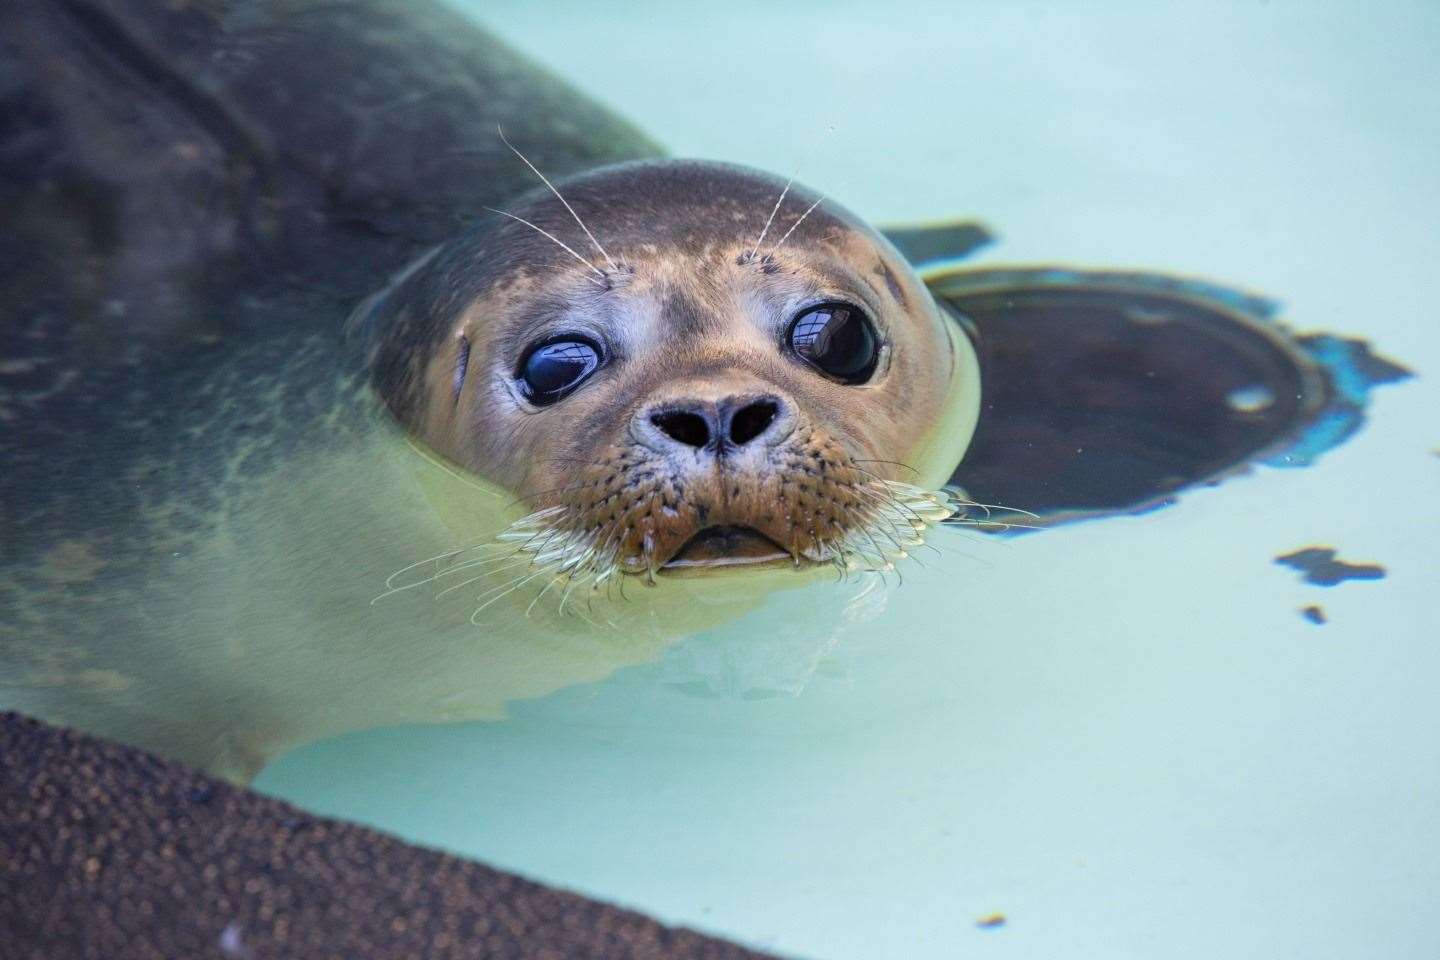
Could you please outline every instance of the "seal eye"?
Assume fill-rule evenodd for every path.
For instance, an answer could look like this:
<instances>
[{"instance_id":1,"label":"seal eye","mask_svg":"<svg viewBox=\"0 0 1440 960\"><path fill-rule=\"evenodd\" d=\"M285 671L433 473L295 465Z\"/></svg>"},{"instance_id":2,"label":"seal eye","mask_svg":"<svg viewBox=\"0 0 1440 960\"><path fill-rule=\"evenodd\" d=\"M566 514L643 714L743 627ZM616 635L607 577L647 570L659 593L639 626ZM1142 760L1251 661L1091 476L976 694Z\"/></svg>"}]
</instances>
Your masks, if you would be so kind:
<instances>
[{"instance_id":1,"label":"seal eye","mask_svg":"<svg viewBox=\"0 0 1440 960\"><path fill-rule=\"evenodd\" d=\"M867 382L874 373L879 355L879 341L872 325L863 312L854 306L842 303L825 303L809 308L796 317L787 333L790 346L798 356L830 377L851 385Z\"/></svg>"},{"instance_id":2,"label":"seal eye","mask_svg":"<svg viewBox=\"0 0 1440 960\"><path fill-rule=\"evenodd\" d=\"M526 398L536 405L543 406L557 402L574 389L599 366L601 358L598 346L587 340L560 340L545 343L531 349L521 364L517 379Z\"/></svg>"}]
</instances>

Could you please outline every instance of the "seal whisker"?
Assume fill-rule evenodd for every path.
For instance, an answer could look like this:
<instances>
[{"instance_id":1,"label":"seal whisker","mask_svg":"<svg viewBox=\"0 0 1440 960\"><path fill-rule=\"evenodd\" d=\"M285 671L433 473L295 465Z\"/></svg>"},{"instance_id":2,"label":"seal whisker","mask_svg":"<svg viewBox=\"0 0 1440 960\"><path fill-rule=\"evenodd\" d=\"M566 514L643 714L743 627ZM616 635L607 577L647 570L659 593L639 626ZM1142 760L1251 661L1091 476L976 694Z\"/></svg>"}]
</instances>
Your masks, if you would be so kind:
<instances>
[{"instance_id":1,"label":"seal whisker","mask_svg":"<svg viewBox=\"0 0 1440 960\"><path fill-rule=\"evenodd\" d=\"M505 137L501 126L497 123L497 133L506 146L530 168L562 203L596 248L606 259L612 270L618 270L616 263L591 232L570 204L546 176Z\"/></svg>"},{"instance_id":2,"label":"seal whisker","mask_svg":"<svg viewBox=\"0 0 1440 960\"><path fill-rule=\"evenodd\" d=\"M888 507L902 511L909 516L909 523L912 528L924 529L932 526L935 521L927 519L910 506L887 492L877 488L877 484L887 481L877 481L873 483L853 486L851 489L860 494L869 497L874 501L878 501Z\"/></svg>"},{"instance_id":3,"label":"seal whisker","mask_svg":"<svg viewBox=\"0 0 1440 960\"><path fill-rule=\"evenodd\" d=\"M577 260L586 266L603 279L599 280L589 277L585 278L603 289L609 289L604 281L605 274L590 261L552 234L528 220L511 213L491 207L484 207L489 211L504 216L528 226L559 246Z\"/></svg>"},{"instance_id":4,"label":"seal whisker","mask_svg":"<svg viewBox=\"0 0 1440 960\"><path fill-rule=\"evenodd\" d=\"M509 541L523 540L518 550L531 555L527 562L536 567L536 574L549 574L553 579L527 609L527 616L533 613L534 607L555 584L568 583L562 595L558 612L563 615L565 606L574 590L588 582L592 592L614 575L616 551L615 538L619 531L618 517L594 532L568 526L567 519L574 513L570 507L556 506L539 511L517 522L500 535L499 539Z\"/></svg>"},{"instance_id":5,"label":"seal whisker","mask_svg":"<svg viewBox=\"0 0 1440 960\"><path fill-rule=\"evenodd\" d=\"M434 582L452 575L479 567L513 558L519 554L519 549L513 549L506 553L494 556L474 560L452 566L427 582Z\"/></svg>"},{"instance_id":6,"label":"seal whisker","mask_svg":"<svg viewBox=\"0 0 1440 960\"><path fill-rule=\"evenodd\" d=\"M440 565L443 561L455 558L471 551L496 547L494 543L483 543L466 548L455 550L413 563L394 572L385 581L386 589L370 601L371 605L389 596L427 584L463 569L485 561L481 558L451 564L440 570ZM394 581L403 574L430 563L435 563L437 568L435 572L412 582L396 586Z\"/></svg>"},{"instance_id":7,"label":"seal whisker","mask_svg":"<svg viewBox=\"0 0 1440 960\"><path fill-rule=\"evenodd\" d=\"M814 201L800 216L792 225L775 245L771 249L770 254L773 255L786 241L810 214L825 198L822 196Z\"/></svg>"},{"instance_id":8,"label":"seal whisker","mask_svg":"<svg viewBox=\"0 0 1440 960\"><path fill-rule=\"evenodd\" d=\"M562 596L557 613L562 618L565 614L565 604L571 591L580 584L590 579L594 575L589 575L579 578L572 577L570 585ZM601 626L576 608L572 608L573 613L596 630ZM615 624L607 619L606 624L615 629ZM593 606L589 609L593 612Z\"/></svg>"},{"instance_id":9,"label":"seal whisker","mask_svg":"<svg viewBox=\"0 0 1440 960\"><path fill-rule=\"evenodd\" d=\"M946 522L950 524L960 526L968 526L988 528L996 528L1002 531L1012 529L1041 530L1046 528L1038 525L1015 523L1005 521L986 519L973 519L957 518Z\"/></svg>"},{"instance_id":10,"label":"seal whisker","mask_svg":"<svg viewBox=\"0 0 1440 960\"><path fill-rule=\"evenodd\" d=\"M900 502L892 495L883 492L875 486L883 480L869 483L853 485L850 489L856 493L870 498L888 506L892 506L907 512L912 520L925 526L929 526L929 522L925 520L909 506Z\"/></svg>"},{"instance_id":11,"label":"seal whisker","mask_svg":"<svg viewBox=\"0 0 1440 960\"><path fill-rule=\"evenodd\" d=\"M528 619L531 615L535 607L550 589L557 583L562 582L562 577L554 576L536 596L527 607L524 615Z\"/></svg>"},{"instance_id":12,"label":"seal whisker","mask_svg":"<svg viewBox=\"0 0 1440 960\"><path fill-rule=\"evenodd\" d=\"M1024 509L1002 505L981 503L962 499L954 499L955 503L963 507L977 507L987 511L998 510L1020 514L1038 520L1043 519L1040 515Z\"/></svg>"},{"instance_id":13,"label":"seal whisker","mask_svg":"<svg viewBox=\"0 0 1440 960\"><path fill-rule=\"evenodd\" d=\"M444 569L448 570L457 563L465 563L471 561L459 561L454 559L475 550L483 550L493 547L492 543L486 542L459 549L409 565L397 571L386 579L386 586L393 588L395 579L401 574L428 563L435 562L438 568L442 561L455 561ZM404 589L403 585L398 589Z\"/></svg>"},{"instance_id":14,"label":"seal whisker","mask_svg":"<svg viewBox=\"0 0 1440 960\"><path fill-rule=\"evenodd\" d=\"M881 560L882 569L893 569L893 561L890 555L878 543L871 532L868 525L861 525L858 529L870 542L875 548L876 554ZM896 544L899 554L895 559L902 559L908 554Z\"/></svg>"},{"instance_id":15,"label":"seal whisker","mask_svg":"<svg viewBox=\"0 0 1440 960\"><path fill-rule=\"evenodd\" d=\"M783 201L794 183L795 175L792 175L785 185L775 203L754 245L752 253L758 258L761 246Z\"/></svg>"},{"instance_id":16,"label":"seal whisker","mask_svg":"<svg viewBox=\"0 0 1440 960\"><path fill-rule=\"evenodd\" d=\"M508 565L496 568L481 574L475 577L447 587L436 593L432 599L438 600L445 595L487 578L500 571L522 567L527 567L531 565L529 560L515 561Z\"/></svg>"},{"instance_id":17,"label":"seal whisker","mask_svg":"<svg viewBox=\"0 0 1440 960\"><path fill-rule=\"evenodd\" d=\"M861 486L854 489L872 497L872 503L879 505L872 508L872 513L868 520L868 526L880 526L887 521L894 527L894 518L885 515L894 511L908 511L917 522L924 522L921 518L891 495L879 493ZM908 539L914 540L918 535L915 525L907 519L903 525L907 528ZM881 530L898 548L903 550L904 546L896 540L889 529Z\"/></svg>"},{"instance_id":18,"label":"seal whisker","mask_svg":"<svg viewBox=\"0 0 1440 960\"><path fill-rule=\"evenodd\" d=\"M848 487L856 496L869 501L869 506L861 509L862 521L811 559L823 559L827 548L847 570L868 570L884 573L895 569L895 561L912 557L910 550L917 546L926 545L925 531L952 515L955 511L940 494L897 481L876 480L861 484L853 484ZM882 544L882 538L894 546L893 551ZM896 576L903 582L903 573Z\"/></svg>"},{"instance_id":19,"label":"seal whisker","mask_svg":"<svg viewBox=\"0 0 1440 960\"><path fill-rule=\"evenodd\" d=\"M445 595L449 593L485 579L490 573L486 573L466 580L443 589L433 596L431 600L438 600Z\"/></svg>"},{"instance_id":20,"label":"seal whisker","mask_svg":"<svg viewBox=\"0 0 1440 960\"><path fill-rule=\"evenodd\" d=\"M472 548L465 548L451 551L415 562L397 570L387 577L385 581L385 592L371 601L372 604L383 596L419 585L433 578L428 578L399 587L395 586L394 581L403 574L407 572L430 563L437 563L459 555Z\"/></svg>"},{"instance_id":21,"label":"seal whisker","mask_svg":"<svg viewBox=\"0 0 1440 960\"><path fill-rule=\"evenodd\" d=\"M481 613L491 605L516 591L537 577L544 575L545 571L541 570L524 577L519 578L510 586L483 603L472 612L470 622L475 625L480 625L478 618ZM483 596L494 591L487 591L479 596Z\"/></svg>"},{"instance_id":22,"label":"seal whisker","mask_svg":"<svg viewBox=\"0 0 1440 960\"><path fill-rule=\"evenodd\" d=\"M885 538L894 544L899 553L898 559L910 557L909 550L914 547L924 543L923 536L909 523L905 522L906 534L903 542L895 537L895 532L899 527L892 521L886 526L885 517L879 522L874 525Z\"/></svg>"},{"instance_id":23,"label":"seal whisker","mask_svg":"<svg viewBox=\"0 0 1440 960\"><path fill-rule=\"evenodd\" d=\"M599 486L601 481L595 480L587 480L563 486L556 487L544 490L534 491L527 490L518 492L516 497L507 505L513 506L527 500L535 500L539 498Z\"/></svg>"},{"instance_id":24,"label":"seal whisker","mask_svg":"<svg viewBox=\"0 0 1440 960\"><path fill-rule=\"evenodd\" d=\"M514 531L508 530L497 537L497 540L516 544L513 555L524 553L530 554L533 562L534 555L543 550L556 534L554 528L546 527L529 533L522 531ZM541 541L536 546L536 540Z\"/></svg>"},{"instance_id":25,"label":"seal whisker","mask_svg":"<svg viewBox=\"0 0 1440 960\"><path fill-rule=\"evenodd\" d=\"M1007 505L982 503L969 499L962 488L948 484L942 492L954 502L963 506L971 506L983 508L989 508L1022 514L1037 520L1044 519L1039 514L1020 508Z\"/></svg>"},{"instance_id":26,"label":"seal whisker","mask_svg":"<svg viewBox=\"0 0 1440 960\"><path fill-rule=\"evenodd\" d=\"M576 587L586 579L585 577L579 578L572 576L569 584L562 594L557 613L563 618L566 604L571 594Z\"/></svg>"},{"instance_id":27,"label":"seal whisker","mask_svg":"<svg viewBox=\"0 0 1440 960\"><path fill-rule=\"evenodd\" d=\"M906 463L898 461L877 459L872 459L852 458L851 463L873 463L893 465L901 467L911 472L911 474L918 476L919 472L916 468Z\"/></svg>"},{"instance_id":28,"label":"seal whisker","mask_svg":"<svg viewBox=\"0 0 1440 960\"><path fill-rule=\"evenodd\" d=\"M537 570L529 569L515 575L501 583L497 584L479 592L473 599L478 600L489 597L493 600L505 595L522 585L548 572L544 570Z\"/></svg>"},{"instance_id":29,"label":"seal whisker","mask_svg":"<svg viewBox=\"0 0 1440 960\"><path fill-rule=\"evenodd\" d=\"M557 559L563 560L569 545L568 541L571 534L558 527L551 527L537 545L531 546L529 540L521 548L531 554L531 562L537 565L548 566L554 564ZM559 539L558 547L554 546ZM559 554L555 553L558 548Z\"/></svg>"}]
</instances>

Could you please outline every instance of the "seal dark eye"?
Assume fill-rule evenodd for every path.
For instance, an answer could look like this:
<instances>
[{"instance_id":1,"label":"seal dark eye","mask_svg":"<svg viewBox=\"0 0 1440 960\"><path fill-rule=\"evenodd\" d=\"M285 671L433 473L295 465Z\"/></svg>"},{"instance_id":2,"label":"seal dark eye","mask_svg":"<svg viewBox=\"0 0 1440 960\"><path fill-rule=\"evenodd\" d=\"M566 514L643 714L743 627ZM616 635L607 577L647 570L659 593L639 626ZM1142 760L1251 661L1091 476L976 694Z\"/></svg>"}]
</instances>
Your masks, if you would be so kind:
<instances>
[{"instance_id":1,"label":"seal dark eye","mask_svg":"<svg viewBox=\"0 0 1440 960\"><path fill-rule=\"evenodd\" d=\"M600 350L595 344L587 340L560 340L539 345L531 350L522 362L517 377L523 393L532 403L542 406L551 404L560 400L587 378L600 364Z\"/></svg>"},{"instance_id":2,"label":"seal dark eye","mask_svg":"<svg viewBox=\"0 0 1440 960\"><path fill-rule=\"evenodd\" d=\"M788 332L790 346L798 356L827 375L848 384L859 384L868 381L875 371L879 353L879 340L869 319L856 307L842 303L825 303L807 309L794 320Z\"/></svg>"}]
</instances>

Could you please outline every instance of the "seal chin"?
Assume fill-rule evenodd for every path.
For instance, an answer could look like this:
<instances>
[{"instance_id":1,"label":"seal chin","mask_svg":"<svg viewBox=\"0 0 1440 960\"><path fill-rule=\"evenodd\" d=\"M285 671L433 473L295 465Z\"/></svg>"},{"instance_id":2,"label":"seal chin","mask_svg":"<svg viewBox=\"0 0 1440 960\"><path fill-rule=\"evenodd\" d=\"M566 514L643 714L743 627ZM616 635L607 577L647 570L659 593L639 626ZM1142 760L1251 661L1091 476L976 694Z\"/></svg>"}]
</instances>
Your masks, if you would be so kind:
<instances>
[{"instance_id":1,"label":"seal chin","mask_svg":"<svg viewBox=\"0 0 1440 960\"><path fill-rule=\"evenodd\" d=\"M752 527L733 525L716 525L701 530L684 543L660 569L667 573L691 573L722 568L768 566L794 562L791 554L768 537Z\"/></svg>"}]
</instances>

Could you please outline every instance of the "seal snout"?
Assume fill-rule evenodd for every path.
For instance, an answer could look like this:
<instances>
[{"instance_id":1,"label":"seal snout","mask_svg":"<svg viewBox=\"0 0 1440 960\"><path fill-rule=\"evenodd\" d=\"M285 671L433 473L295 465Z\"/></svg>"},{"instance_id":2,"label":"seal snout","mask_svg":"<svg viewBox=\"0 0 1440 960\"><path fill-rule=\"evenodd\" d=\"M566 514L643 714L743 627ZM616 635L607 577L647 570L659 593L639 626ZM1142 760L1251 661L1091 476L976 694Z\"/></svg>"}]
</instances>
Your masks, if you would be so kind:
<instances>
[{"instance_id":1,"label":"seal snout","mask_svg":"<svg viewBox=\"0 0 1440 960\"><path fill-rule=\"evenodd\" d=\"M694 399L665 401L645 408L637 419L637 431L645 444L658 452L692 452L721 456L739 451L751 445L769 445L782 439L793 420L789 405L780 397L772 395L750 396L728 396L717 401Z\"/></svg>"}]
</instances>

